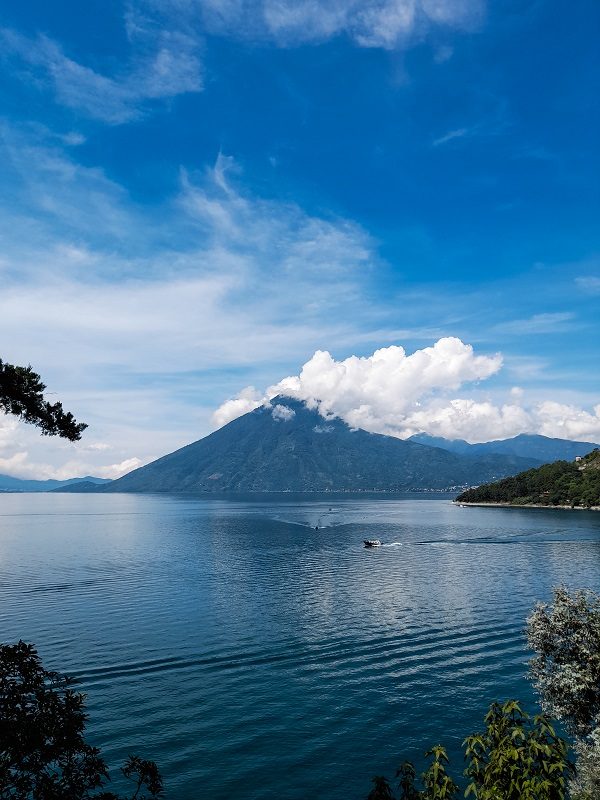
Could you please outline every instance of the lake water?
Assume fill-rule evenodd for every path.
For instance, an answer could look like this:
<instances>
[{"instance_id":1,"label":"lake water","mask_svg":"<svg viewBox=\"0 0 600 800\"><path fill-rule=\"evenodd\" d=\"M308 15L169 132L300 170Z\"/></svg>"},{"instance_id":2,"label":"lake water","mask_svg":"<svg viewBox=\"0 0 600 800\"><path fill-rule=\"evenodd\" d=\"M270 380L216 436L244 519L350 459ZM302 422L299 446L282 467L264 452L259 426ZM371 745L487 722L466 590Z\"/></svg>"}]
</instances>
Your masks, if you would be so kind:
<instances>
[{"instance_id":1,"label":"lake water","mask_svg":"<svg viewBox=\"0 0 600 800\"><path fill-rule=\"evenodd\" d=\"M490 701L518 696L531 706L532 694L525 677L524 619L537 599L548 599L555 584L600 589L600 513L454 507L448 498L339 496L218 499L168 496L0 494L0 637L5 642L23 639L37 644L45 666L75 675L88 695L89 735L115 769L131 751L157 761L165 779L168 800L207 798L360 800L368 794L372 774L392 774L402 758L419 759L423 749L444 741L461 770L460 740L478 727ZM386 546L365 551L362 538L380 538Z\"/></svg>"}]
</instances>

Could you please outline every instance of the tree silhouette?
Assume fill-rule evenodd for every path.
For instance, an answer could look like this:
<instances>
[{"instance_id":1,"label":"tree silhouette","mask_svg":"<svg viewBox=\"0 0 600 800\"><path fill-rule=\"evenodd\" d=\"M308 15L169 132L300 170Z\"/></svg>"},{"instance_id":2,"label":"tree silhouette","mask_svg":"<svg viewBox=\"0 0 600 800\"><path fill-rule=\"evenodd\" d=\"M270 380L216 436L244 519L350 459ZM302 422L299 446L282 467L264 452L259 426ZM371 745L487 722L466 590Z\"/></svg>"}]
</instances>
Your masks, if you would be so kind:
<instances>
[{"instance_id":1,"label":"tree silhouette","mask_svg":"<svg viewBox=\"0 0 600 800\"><path fill-rule=\"evenodd\" d=\"M0 645L0 800L148 800L162 796L162 781L155 763L131 755L121 771L135 785L129 798L103 790L110 776L99 749L88 744L83 737L87 716L85 712L85 696L70 689L73 680L60 673L44 670L35 647L20 640L16 645Z\"/></svg>"},{"instance_id":2,"label":"tree silhouette","mask_svg":"<svg viewBox=\"0 0 600 800\"><path fill-rule=\"evenodd\" d=\"M43 393L46 387L41 378L31 367L14 366L0 360L0 411L17 416L25 422L39 427L44 435L57 435L72 441L78 441L87 425L83 423L77 423L71 412L64 412L61 402L51 403L44 398Z\"/></svg>"}]
</instances>

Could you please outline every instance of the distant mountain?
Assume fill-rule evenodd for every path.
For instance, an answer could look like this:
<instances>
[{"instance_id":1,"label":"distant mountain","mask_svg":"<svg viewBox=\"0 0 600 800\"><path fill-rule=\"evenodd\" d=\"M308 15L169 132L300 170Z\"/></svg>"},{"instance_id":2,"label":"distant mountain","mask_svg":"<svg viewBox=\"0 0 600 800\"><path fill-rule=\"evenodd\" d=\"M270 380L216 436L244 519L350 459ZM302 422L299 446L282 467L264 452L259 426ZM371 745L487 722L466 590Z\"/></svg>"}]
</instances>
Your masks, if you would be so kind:
<instances>
[{"instance_id":1,"label":"distant mountain","mask_svg":"<svg viewBox=\"0 0 600 800\"><path fill-rule=\"evenodd\" d=\"M580 507L600 507L600 450L596 449L578 461L560 460L504 479L497 482L486 484L468 490L457 497L457 501L463 503L486 504L503 504L520 506L535 505Z\"/></svg>"},{"instance_id":2,"label":"distant mountain","mask_svg":"<svg viewBox=\"0 0 600 800\"><path fill-rule=\"evenodd\" d=\"M538 435L522 434L510 439L492 441L479 444L472 444L460 439L450 440L421 433L413 436L408 440L431 446L438 447L458 454L477 456L493 453L518 456L535 460L540 464L563 460L572 461L578 456L583 456L600 446L596 443L575 441Z\"/></svg>"},{"instance_id":3,"label":"distant mountain","mask_svg":"<svg viewBox=\"0 0 600 800\"><path fill-rule=\"evenodd\" d=\"M253 492L276 491L387 491L417 489L443 489L481 483L518 472L537 463L530 459L509 455L482 454L476 457L458 455L445 450L351 428L340 419L325 419L302 403L285 397L277 397L268 406L259 408L235 420L202 439L124 476L99 490L103 492Z\"/></svg>"},{"instance_id":4,"label":"distant mountain","mask_svg":"<svg viewBox=\"0 0 600 800\"><path fill-rule=\"evenodd\" d=\"M63 481L49 479L45 481L20 479L5 475L0 475L0 492L49 492L63 487L85 482L90 485L98 485L110 483L110 480L91 476L87 476L82 478L74 478Z\"/></svg>"},{"instance_id":5,"label":"distant mountain","mask_svg":"<svg viewBox=\"0 0 600 800\"><path fill-rule=\"evenodd\" d=\"M70 483L59 486L50 490L53 493L82 493L95 492L101 489L108 484L112 483L112 480L106 480L102 479L100 483L97 479L91 479L78 479Z\"/></svg>"}]
</instances>

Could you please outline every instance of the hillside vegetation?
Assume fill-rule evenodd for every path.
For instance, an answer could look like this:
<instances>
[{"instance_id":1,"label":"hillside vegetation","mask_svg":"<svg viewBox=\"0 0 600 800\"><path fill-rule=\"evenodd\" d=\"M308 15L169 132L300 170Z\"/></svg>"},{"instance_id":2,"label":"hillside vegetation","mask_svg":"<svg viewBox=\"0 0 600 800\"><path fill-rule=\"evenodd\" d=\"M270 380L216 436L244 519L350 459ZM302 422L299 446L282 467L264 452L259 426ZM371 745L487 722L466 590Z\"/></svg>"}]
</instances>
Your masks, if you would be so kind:
<instances>
[{"instance_id":1,"label":"hillside vegetation","mask_svg":"<svg viewBox=\"0 0 600 800\"><path fill-rule=\"evenodd\" d=\"M467 490L457 497L457 501L468 503L508 503L512 505L537 505L583 507L600 506L600 449L596 449L579 461L573 462L559 461L526 471L499 481Z\"/></svg>"}]
</instances>

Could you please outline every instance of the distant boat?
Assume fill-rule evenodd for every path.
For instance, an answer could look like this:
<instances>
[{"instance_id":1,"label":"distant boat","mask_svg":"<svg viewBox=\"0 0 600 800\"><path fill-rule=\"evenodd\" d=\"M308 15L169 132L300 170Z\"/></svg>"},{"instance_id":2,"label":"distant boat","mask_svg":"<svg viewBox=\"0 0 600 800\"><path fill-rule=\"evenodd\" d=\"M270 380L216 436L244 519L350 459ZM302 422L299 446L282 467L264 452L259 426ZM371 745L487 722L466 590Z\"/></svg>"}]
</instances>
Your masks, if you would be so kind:
<instances>
[{"instance_id":1,"label":"distant boat","mask_svg":"<svg viewBox=\"0 0 600 800\"><path fill-rule=\"evenodd\" d=\"M376 539L372 540L363 540L364 542L364 548L380 547L382 543L379 539Z\"/></svg>"}]
</instances>

